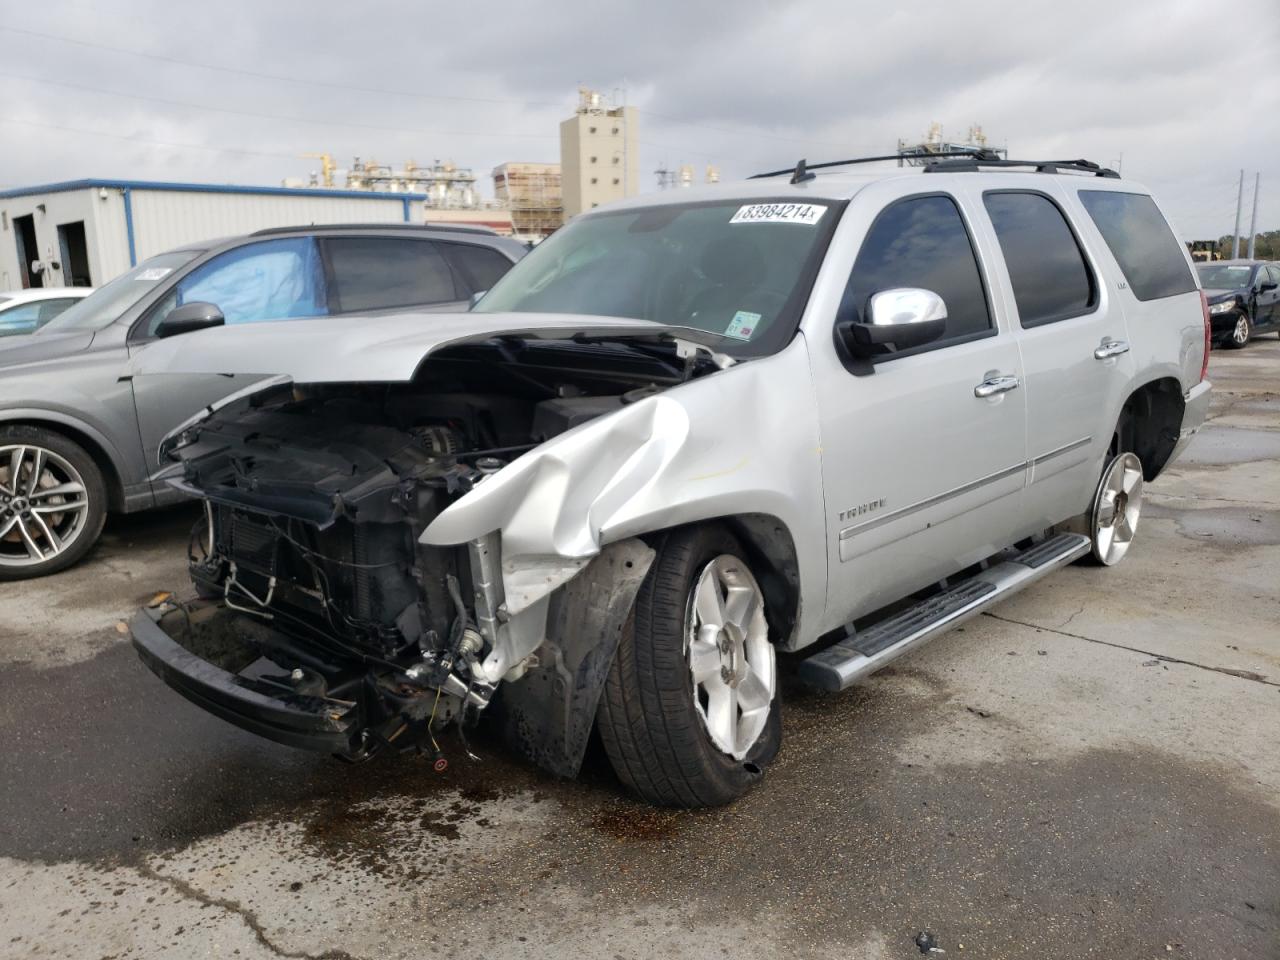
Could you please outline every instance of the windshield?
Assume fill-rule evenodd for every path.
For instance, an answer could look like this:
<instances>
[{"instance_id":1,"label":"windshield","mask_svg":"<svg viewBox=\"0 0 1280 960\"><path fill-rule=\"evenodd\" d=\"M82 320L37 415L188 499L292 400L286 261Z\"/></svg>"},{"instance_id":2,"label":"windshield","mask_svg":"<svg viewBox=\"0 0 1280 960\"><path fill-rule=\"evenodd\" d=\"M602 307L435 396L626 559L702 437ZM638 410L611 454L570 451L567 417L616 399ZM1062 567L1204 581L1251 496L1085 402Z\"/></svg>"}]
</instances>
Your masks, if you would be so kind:
<instances>
[{"instance_id":1,"label":"windshield","mask_svg":"<svg viewBox=\"0 0 1280 960\"><path fill-rule=\"evenodd\" d=\"M791 339L838 214L829 204L775 201L744 203L740 200L669 205L595 213L577 219L547 239L513 267L476 305L477 312L517 311L619 317L692 327L723 335L725 353L755 356L775 351Z\"/></svg>"},{"instance_id":2,"label":"windshield","mask_svg":"<svg viewBox=\"0 0 1280 960\"><path fill-rule=\"evenodd\" d=\"M1211 263L1197 265L1201 286L1206 289L1234 289L1247 287L1254 268L1250 265Z\"/></svg>"},{"instance_id":3,"label":"windshield","mask_svg":"<svg viewBox=\"0 0 1280 960\"><path fill-rule=\"evenodd\" d=\"M176 269L184 265L199 255L201 251L178 251L153 257L113 280L66 310L39 330L39 333L100 330L111 324Z\"/></svg>"}]
</instances>

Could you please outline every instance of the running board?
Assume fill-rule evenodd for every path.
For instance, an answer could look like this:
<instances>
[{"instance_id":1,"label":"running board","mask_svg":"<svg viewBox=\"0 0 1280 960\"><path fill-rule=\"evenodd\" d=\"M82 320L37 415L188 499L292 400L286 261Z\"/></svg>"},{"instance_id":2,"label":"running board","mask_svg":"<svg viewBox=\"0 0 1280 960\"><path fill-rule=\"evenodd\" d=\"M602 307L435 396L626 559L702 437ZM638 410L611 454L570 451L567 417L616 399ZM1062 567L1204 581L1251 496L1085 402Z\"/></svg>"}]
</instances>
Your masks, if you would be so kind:
<instances>
[{"instance_id":1,"label":"running board","mask_svg":"<svg viewBox=\"0 0 1280 960\"><path fill-rule=\"evenodd\" d=\"M1059 568L1087 554L1091 548L1090 539L1082 534L1064 533L1050 538L860 632L802 661L798 669L798 677L809 685L828 691L842 690L910 650L978 614Z\"/></svg>"}]
</instances>

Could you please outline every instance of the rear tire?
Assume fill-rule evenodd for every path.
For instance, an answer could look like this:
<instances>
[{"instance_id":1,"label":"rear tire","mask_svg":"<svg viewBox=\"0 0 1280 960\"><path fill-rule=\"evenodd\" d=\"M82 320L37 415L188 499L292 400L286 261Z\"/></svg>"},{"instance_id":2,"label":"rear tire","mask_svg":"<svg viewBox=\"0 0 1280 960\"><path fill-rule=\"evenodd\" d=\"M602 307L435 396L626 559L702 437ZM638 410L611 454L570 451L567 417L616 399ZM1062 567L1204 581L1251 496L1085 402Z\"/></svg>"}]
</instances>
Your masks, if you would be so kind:
<instances>
[{"instance_id":1,"label":"rear tire","mask_svg":"<svg viewBox=\"0 0 1280 960\"><path fill-rule=\"evenodd\" d=\"M688 808L721 805L736 799L758 781L780 747L781 723L776 664L763 609L763 597L737 540L721 526L708 525L673 529L656 542L657 556L638 594L633 613L612 663L596 718L604 747L619 778L632 791L654 805ZM717 631L701 602L715 589L724 625ZM754 604L747 596L754 589Z\"/></svg>"},{"instance_id":2,"label":"rear tire","mask_svg":"<svg viewBox=\"0 0 1280 960\"><path fill-rule=\"evenodd\" d=\"M102 473L90 455L76 443L53 431L31 426L8 426L0 429L0 582L31 579L64 570L79 561L96 543L106 520L107 493Z\"/></svg>"}]
</instances>

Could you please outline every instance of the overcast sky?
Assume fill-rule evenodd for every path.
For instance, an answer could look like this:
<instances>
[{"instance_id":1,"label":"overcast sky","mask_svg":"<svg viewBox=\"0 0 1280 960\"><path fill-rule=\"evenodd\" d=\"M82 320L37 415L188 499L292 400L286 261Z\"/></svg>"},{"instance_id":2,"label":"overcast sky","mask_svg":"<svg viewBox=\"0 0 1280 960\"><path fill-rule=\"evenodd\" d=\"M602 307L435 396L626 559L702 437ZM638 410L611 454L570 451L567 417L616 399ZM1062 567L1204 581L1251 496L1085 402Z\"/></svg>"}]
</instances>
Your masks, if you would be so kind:
<instances>
[{"instance_id":1,"label":"overcast sky","mask_svg":"<svg viewBox=\"0 0 1280 960\"><path fill-rule=\"evenodd\" d=\"M622 97L640 109L642 188L654 190L659 165L716 163L726 180L790 163L892 152L899 137L922 137L933 120L957 138L975 121L1016 158L1083 157L1114 166L1156 190L1186 240L1231 232L1240 167L1247 170L1243 231L1247 229L1254 171L1262 174L1259 230L1280 227L1280 1L1240 0L1231 4L1121 0L1101 4L986 0L882 3L662 0L580 3L281 0L226 0L201 4L151 0L0 0L0 187L91 177L279 185L283 177L304 177L318 165L300 154L327 151L345 168L354 155L392 163L450 159L483 175L505 160L558 160L557 123L572 112L579 83Z\"/></svg>"}]
</instances>

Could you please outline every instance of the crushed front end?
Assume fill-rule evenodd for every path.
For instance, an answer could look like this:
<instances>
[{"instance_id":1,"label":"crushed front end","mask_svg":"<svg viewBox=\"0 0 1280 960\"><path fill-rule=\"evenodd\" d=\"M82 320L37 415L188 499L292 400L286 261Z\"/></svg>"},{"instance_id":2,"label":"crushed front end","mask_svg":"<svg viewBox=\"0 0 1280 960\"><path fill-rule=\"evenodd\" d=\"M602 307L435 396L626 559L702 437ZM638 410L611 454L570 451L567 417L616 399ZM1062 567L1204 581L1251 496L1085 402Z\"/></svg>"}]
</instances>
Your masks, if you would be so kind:
<instances>
[{"instance_id":1,"label":"crushed front end","mask_svg":"<svg viewBox=\"0 0 1280 960\"><path fill-rule=\"evenodd\" d=\"M184 695L228 720L280 742L360 758L388 745L430 742L430 728L487 705L494 687L472 673L483 642L465 598L474 592L468 548L423 548L416 539L441 508L501 464L492 457L458 458L469 437L446 421L391 426L384 405L366 403L344 391L337 396L295 397L263 403L237 417L216 417L192 431L174 452L183 469L171 482L206 501L206 519L193 534L190 570L199 598L185 603L173 599L138 614L134 642L148 665Z\"/></svg>"},{"instance_id":2,"label":"crushed front end","mask_svg":"<svg viewBox=\"0 0 1280 960\"><path fill-rule=\"evenodd\" d=\"M205 709L258 735L358 761L386 749L424 752L444 767L438 734L450 723L460 729L500 698L508 739L535 762L562 775L576 774L611 655L653 551L636 539L608 545L595 556L566 562L563 577L535 604L513 596L510 614L504 594L499 530L451 545L427 545L423 533L444 510L483 483L493 483L509 462L576 426L641 403L687 371L622 353L611 368L576 374L562 366L505 375L478 350L472 361L439 360L417 384L275 385L177 432L165 442L166 482L204 501L204 516L193 531L188 556L196 597L169 596L134 616L133 642L144 662L171 687ZM512 635L519 635L521 653L511 657Z\"/></svg>"}]
</instances>

